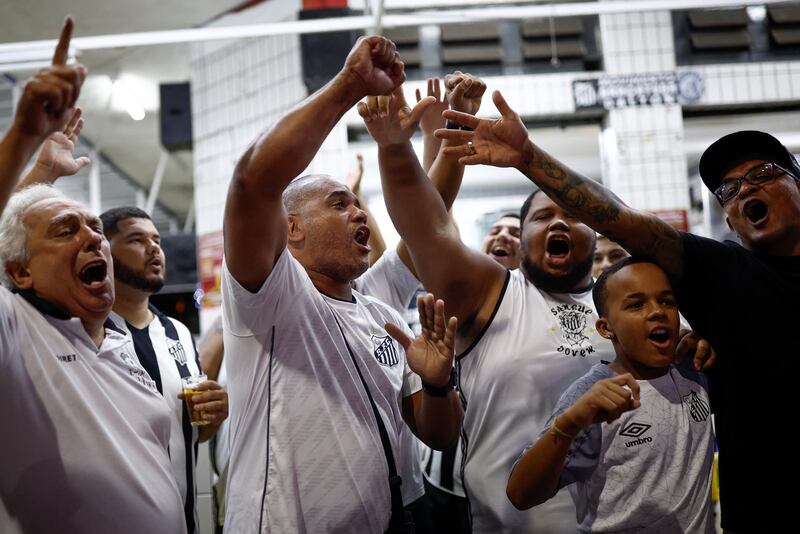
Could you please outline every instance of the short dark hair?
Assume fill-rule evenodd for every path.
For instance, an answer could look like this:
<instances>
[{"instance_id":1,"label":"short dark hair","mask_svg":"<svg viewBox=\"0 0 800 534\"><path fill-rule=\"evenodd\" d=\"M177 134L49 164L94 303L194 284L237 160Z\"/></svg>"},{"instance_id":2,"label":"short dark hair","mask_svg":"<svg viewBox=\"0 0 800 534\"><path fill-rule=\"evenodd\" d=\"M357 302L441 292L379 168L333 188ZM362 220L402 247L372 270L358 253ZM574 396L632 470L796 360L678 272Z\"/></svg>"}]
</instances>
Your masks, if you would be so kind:
<instances>
[{"instance_id":1,"label":"short dark hair","mask_svg":"<svg viewBox=\"0 0 800 534\"><path fill-rule=\"evenodd\" d=\"M519 215L518 213L510 212L506 212L498 216L496 220L500 220L504 218L512 218L519 219Z\"/></svg>"},{"instance_id":2,"label":"short dark hair","mask_svg":"<svg viewBox=\"0 0 800 534\"><path fill-rule=\"evenodd\" d=\"M521 226L524 222L530 207L533 197L542 190L537 187L526 199L523 203L520 212L519 216Z\"/></svg>"},{"instance_id":3,"label":"short dark hair","mask_svg":"<svg viewBox=\"0 0 800 534\"><path fill-rule=\"evenodd\" d=\"M595 307L599 317L603 317L606 312L606 307L608 295L607 288L607 281L616 273L627 266L640 263L654 263L650 260L642 257L631 256L618 261L603 271L594 284L592 291L592 296Z\"/></svg>"},{"instance_id":4,"label":"short dark hair","mask_svg":"<svg viewBox=\"0 0 800 534\"><path fill-rule=\"evenodd\" d=\"M119 231L117 226L120 221L132 218L138 218L152 220L149 214L139 208L130 206L113 208L103 212L100 216L103 226L104 233L107 239L113 238Z\"/></svg>"}]
</instances>

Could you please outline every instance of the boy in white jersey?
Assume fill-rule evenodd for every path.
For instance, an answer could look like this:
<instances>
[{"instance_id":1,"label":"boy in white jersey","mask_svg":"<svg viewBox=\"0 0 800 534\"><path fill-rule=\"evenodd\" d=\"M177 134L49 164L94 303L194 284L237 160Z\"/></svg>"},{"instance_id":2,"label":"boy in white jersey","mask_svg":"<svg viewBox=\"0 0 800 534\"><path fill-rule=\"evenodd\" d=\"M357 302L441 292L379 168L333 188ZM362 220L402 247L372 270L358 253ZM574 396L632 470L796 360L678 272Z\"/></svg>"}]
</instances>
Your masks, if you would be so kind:
<instances>
[{"instance_id":1,"label":"boy in white jersey","mask_svg":"<svg viewBox=\"0 0 800 534\"><path fill-rule=\"evenodd\" d=\"M509 478L506 494L515 506L523 510L545 502L560 489L568 485L576 504L579 532L604 532L655 531L668 533L713 532L710 495L713 442L706 379L690 366L673 366L679 330L678 307L669 281L660 266L630 257L613 265L599 277L592 294L599 314L596 330L612 341L617 357L612 364L599 363L569 387L557 404L547 427L536 443L523 452Z\"/></svg>"}]
</instances>

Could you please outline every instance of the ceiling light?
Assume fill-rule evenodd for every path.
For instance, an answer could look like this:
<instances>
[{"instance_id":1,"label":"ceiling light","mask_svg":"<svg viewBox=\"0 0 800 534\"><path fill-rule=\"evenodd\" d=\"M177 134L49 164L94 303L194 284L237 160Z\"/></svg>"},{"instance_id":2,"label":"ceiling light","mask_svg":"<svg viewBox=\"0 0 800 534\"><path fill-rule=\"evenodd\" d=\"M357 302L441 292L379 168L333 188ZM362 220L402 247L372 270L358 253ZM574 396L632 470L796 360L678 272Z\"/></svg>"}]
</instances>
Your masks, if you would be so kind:
<instances>
[{"instance_id":1,"label":"ceiling light","mask_svg":"<svg viewBox=\"0 0 800 534\"><path fill-rule=\"evenodd\" d=\"M112 91L113 97L119 105L121 105L134 121L139 121L145 118L145 112L141 104L134 94L130 89L125 82L120 79L116 79L113 83Z\"/></svg>"}]
</instances>

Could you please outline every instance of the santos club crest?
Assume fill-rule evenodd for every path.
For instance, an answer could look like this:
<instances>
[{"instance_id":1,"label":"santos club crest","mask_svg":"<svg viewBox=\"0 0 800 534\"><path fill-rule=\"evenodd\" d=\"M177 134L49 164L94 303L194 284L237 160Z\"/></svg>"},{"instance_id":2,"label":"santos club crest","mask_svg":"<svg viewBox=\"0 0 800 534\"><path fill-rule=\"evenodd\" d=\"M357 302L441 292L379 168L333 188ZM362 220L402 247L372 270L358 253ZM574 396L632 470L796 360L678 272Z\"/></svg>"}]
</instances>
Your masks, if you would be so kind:
<instances>
[{"instance_id":1,"label":"santos club crest","mask_svg":"<svg viewBox=\"0 0 800 534\"><path fill-rule=\"evenodd\" d=\"M710 414L710 407L704 400L699 397L694 390L690 394L682 396L682 401L688 405L691 418L696 422L705 422Z\"/></svg>"},{"instance_id":2,"label":"santos club crest","mask_svg":"<svg viewBox=\"0 0 800 534\"><path fill-rule=\"evenodd\" d=\"M391 367L399 362L396 348L392 338L388 336L377 336L374 332L371 336L374 351L374 356L379 363L386 366Z\"/></svg>"},{"instance_id":3,"label":"santos club crest","mask_svg":"<svg viewBox=\"0 0 800 534\"><path fill-rule=\"evenodd\" d=\"M187 361L186 354L184 349L180 341L174 341L170 339L167 339L167 345L169 353L179 365L186 365Z\"/></svg>"}]
</instances>

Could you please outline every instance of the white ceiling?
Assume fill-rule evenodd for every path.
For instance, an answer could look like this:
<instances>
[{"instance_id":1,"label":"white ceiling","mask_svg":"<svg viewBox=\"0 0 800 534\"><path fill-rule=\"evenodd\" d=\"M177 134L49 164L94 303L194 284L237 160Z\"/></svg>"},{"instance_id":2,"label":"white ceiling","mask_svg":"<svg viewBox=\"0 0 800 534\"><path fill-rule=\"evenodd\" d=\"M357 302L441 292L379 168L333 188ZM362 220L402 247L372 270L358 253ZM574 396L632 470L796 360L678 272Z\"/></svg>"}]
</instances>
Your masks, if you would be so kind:
<instances>
[{"instance_id":1,"label":"white ceiling","mask_svg":"<svg viewBox=\"0 0 800 534\"><path fill-rule=\"evenodd\" d=\"M158 83L186 81L188 77L187 45L164 45L129 49L115 49L87 52L78 59L90 70L80 101L86 121L83 136L101 149L115 165L148 190L160 155L158 121ZM83 36L194 27L204 25L215 18L242 4L245 0L183 0L179 1L149 0L124 1L116 0L72 0L65 2L50 0L7 0L0 3L0 42L26 41L56 38L63 17L70 13L76 20L75 36ZM191 153L175 153L167 164L159 201L181 219L185 217L192 201L192 164ZM106 109L111 79L121 76L136 94L146 111L145 119L136 122L123 109ZM24 79L32 72L15 72L15 76Z\"/></svg>"}]
</instances>

